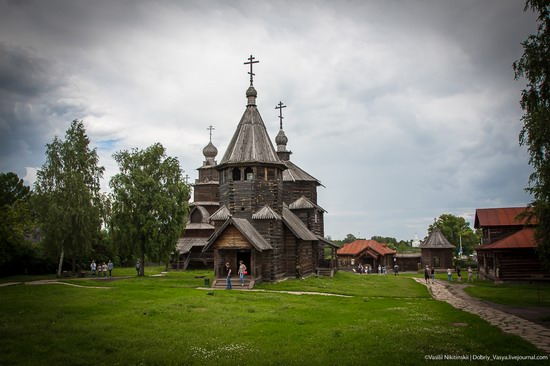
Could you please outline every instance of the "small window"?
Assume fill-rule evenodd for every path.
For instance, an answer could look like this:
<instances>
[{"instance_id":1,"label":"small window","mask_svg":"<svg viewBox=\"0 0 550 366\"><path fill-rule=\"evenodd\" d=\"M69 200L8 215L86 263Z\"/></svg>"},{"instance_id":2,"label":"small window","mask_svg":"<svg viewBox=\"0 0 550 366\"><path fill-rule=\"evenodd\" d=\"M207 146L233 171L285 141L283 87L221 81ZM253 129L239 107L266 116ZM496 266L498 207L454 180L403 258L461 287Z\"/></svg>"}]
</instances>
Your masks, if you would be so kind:
<instances>
[{"instance_id":1,"label":"small window","mask_svg":"<svg viewBox=\"0 0 550 366\"><path fill-rule=\"evenodd\" d=\"M439 257L434 257L434 267L439 267L440 265L440 261Z\"/></svg>"},{"instance_id":2,"label":"small window","mask_svg":"<svg viewBox=\"0 0 550 366\"><path fill-rule=\"evenodd\" d=\"M240 181L241 179L241 173L240 168L234 168L232 172L232 177L233 181Z\"/></svg>"},{"instance_id":3,"label":"small window","mask_svg":"<svg viewBox=\"0 0 550 366\"><path fill-rule=\"evenodd\" d=\"M253 169L251 167L247 167L245 170L245 180L249 181L254 180L254 176Z\"/></svg>"}]
</instances>

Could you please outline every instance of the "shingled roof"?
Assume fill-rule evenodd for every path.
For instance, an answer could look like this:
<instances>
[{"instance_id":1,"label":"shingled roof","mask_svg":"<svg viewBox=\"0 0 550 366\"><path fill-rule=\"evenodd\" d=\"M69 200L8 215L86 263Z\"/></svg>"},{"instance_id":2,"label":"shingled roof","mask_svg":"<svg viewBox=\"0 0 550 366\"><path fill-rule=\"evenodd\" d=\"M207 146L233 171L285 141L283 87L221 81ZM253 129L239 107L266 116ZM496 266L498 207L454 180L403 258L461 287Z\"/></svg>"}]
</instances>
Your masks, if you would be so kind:
<instances>
[{"instance_id":1,"label":"shingled roof","mask_svg":"<svg viewBox=\"0 0 550 366\"><path fill-rule=\"evenodd\" d=\"M216 232L211 235L202 251L206 252L229 225L233 225L246 239L255 249L261 252L264 250L272 250L272 247L254 227L247 219L236 218L230 217Z\"/></svg>"},{"instance_id":2,"label":"shingled roof","mask_svg":"<svg viewBox=\"0 0 550 366\"><path fill-rule=\"evenodd\" d=\"M423 243L419 245L420 248L429 249L437 249L452 248L456 247L450 243L446 238L438 227L434 227L434 228L427 238Z\"/></svg>"},{"instance_id":3,"label":"shingled roof","mask_svg":"<svg viewBox=\"0 0 550 366\"><path fill-rule=\"evenodd\" d=\"M281 160L280 160L268 135L266 128L255 104L255 95L251 94L250 89L247 92L247 97L252 98L253 101L248 104L244 113L222 159L217 169L219 169L228 164L257 163L275 164L281 166L282 170L287 168Z\"/></svg>"},{"instance_id":4,"label":"shingled roof","mask_svg":"<svg viewBox=\"0 0 550 366\"><path fill-rule=\"evenodd\" d=\"M314 182L318 185L322 185L320 181L306 172L295 164L289 160L283 161L287 168L287 170L283 171L283 181L293 181L291 182L300 181L309 181Z\"/></svg>"}]
</instances>

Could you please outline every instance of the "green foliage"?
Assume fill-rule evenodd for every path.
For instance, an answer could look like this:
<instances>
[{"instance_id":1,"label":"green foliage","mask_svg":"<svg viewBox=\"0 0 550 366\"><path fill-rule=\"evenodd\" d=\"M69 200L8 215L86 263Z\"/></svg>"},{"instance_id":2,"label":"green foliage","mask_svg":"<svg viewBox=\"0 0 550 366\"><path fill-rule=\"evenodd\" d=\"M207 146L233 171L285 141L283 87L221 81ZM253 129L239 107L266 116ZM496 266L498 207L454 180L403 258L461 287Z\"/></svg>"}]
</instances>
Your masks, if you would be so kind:
<instances>
[{"instance_id":1,"label":"green foliage","mask_svg":"<svg viewBox=\"0 0 550 366\"><path fill-rule=\"evenodd\" d=\"M163 146L158 142L144 150L123 151L116 153L114 157L118 164L120 172L111 178L110 185L113 191L111 213L111 230L113 239L122 255L133 253L139 254L141 263L145 263L145 256L154 261L168 261L169 255L174 251L177 240L182 234L188 210L189 186L184 182L178 160L172 157L167 157Z\"/></svg>"},{"instance_id":2,"label":"green foliage","mask_svg":"<svg viewBox=\"0 0 550 366\"><path fill-rule=\"evenodd\" d=\"M346 238L345 238L341 241L343 245L344 244L351 243L358 239L352 234L350 233L346 235Z\"/></svg>"},{"instance_id":3,"label":"green foliage","mask_svg":"<svg viewBox=\"0 0 550 366\"><path fill-rule=\"evenodd\" d=\"M65 255L72 260L74 271L76 262L89 253L93 243L98 241L101 225L102 206L103 202L100 191L100 180L103 174L104 168L98 165L98 156L96 150L89 148L90 141L87 136L82 121L74 120L66 133L65 142L55 137L52 143L46 145L46 161L37 174L37 180L35 184L36 201L35 205L45 246L52 254L61 256Z\"/></svg>"},{"instance_id":4,"label":"green foliage","mask_svg":"<svg viewBox=\"0 0 550 366\"><path fill-rule=\"evenodd\" d=\"M524 77L527 81L527 87L522 90L520 104L524 112L522 117L523 127L519 136L520 145L527 145L530 156L529 164L533 166L534 171L529 178L529 188L525 189L534 197L529 206L533 209L525 214L532 219L536 218L538 224L535 231L535 239L537 243L537 250L542 260L550 267L550 127L550 3L546 0L527 0L525 10L529 9L538 14L538 27L537 34L531 35L523 42L524 52L521 58L513 64L516 79Z\"/></svg>"},{"instance_id":5,"label":"green foliage","mask_svg":"<svg viewBox=\"0 0 550 366\"><path fill-rule=\"evenodd\" d=\"M428 228L428 233L432 232L434 228L434 225L438 227L450 243L456 246L455 252L458 254L460 241L461 243L462 241L463 255L473 254L475 246L479 245L480 237L469 227L469 223L462 217L458 217L451 214L442 214L435 223L430 225Z\"/></svg>"},{"instance_id":6,"label":"green foliage","mask_svg":"<svg viewBox=\"0 0 550 366\"><path fill-rule=\"evenodd\" d=\"M10 172L6 173L0 173L0 207L4 207L6 205L12 205L20 200L25 200L29 198L30 192L30 187L24 185L24 181L18 177L16 173Z\"/></svg>"},{"instance_id":7,"label":"green foliage","mask_svg":"<svg viewBox=\"0 0 550 366\"><path fill-rule=\"evenodd\" d=\"M391 244L394 248L398 246L398 242L395 238L391 237L376 236L372 236L371 239L376 241L380 243Z\"/></svg>"},{"instance_id":8,"label":"green foliage","mask_svg":"<svg viewBox=\"0 0 550 366\"><path fill-rule=\"evenodd\" d=\"M0 173L0 275L20 273L33 273L40 272L44 258L42 247L37 241L36 237L37 230L30 202L32 195L28 186L25 186L23 180L18 177L15 173Z\"/></svg>"}]
</instances>

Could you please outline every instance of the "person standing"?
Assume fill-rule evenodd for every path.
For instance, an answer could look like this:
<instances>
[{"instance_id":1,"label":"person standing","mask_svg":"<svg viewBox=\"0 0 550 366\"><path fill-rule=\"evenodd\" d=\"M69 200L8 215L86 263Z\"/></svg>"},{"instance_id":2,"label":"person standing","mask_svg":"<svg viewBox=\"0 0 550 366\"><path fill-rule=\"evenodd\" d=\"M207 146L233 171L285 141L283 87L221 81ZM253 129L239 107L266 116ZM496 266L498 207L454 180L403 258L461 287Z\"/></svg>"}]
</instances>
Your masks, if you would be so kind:
<instances>
[{"instance_id":1,"label":"person standing","mask_svg":"<svg viewBox=\"0 0 550 366\"><path fill-rule=\"evenodd\" d=\"M98 262L97 267L97 278L102 277L103 267L100 262Z\"/></svg>"},{"instance_id":2,"label":"person standing","mask_svg":"<svg viewBox=\"0 0 550 366\"><path fill-rule=\"evenodd\" d=\"M399 267L396 263L394 266L394 276L398 276L399 274Z\"/></svg>"},{"instance_id":3,"label":"person standing","mask_svg":"<svg viewBox=\"0 0 550 366\"><path fill-rule=\"evenodd\" d=\"M140 274L141 264L139 260L138 260L135 267L137 272L138 277Z\"/></svg>"},{"instance_id":4,"label":"person standing","mask_svg":"<svg viewBox=\"0 0 550 366\"><path fill-rule=\"evenodd\" d=\"M241 282L241 286L244 286L244 277L247 273L247 268L245 264L244 264L242 260L241 259L239 266L238 274L239 274Z\"/></svg>"},{"instance_id":5,"label":"person standing","mask_svg":"<svg viewBox=\"0 0 550 366\"><path fill-rule=\"evenodd\" d=\"M95 260L93 260L90 266L91 272L91 277L95 277L96 275L96 270L97 266L95 262Z\"/></svg>"},{"instance_id":6,"label":"person standing","mask_svg":"<svg viewBox=\"0 0 550 366\"><path fill-rule=\"evenodd\" d=\"M452 272L451 268L448 268L447 271L448 278L448 282L452 282Z\"/></svg>"},{"instance_id":7,"label":"person standing","mask_svg":"<svg viewBox=\"0 0 550 366\"><path fill-rule=\"evenodd\" d=\"M462 277L461 274L461 269L459 265L456 266L456 271L458 279L458 282L461 282Z\"/></svg>"},{"instance_id":8,"label":"person standing","mask_svg":"<svg viewBox=\"0 0 550 366\"><path fill-rule=\"evenodd\" d=\"M468 282L473 282L473 272L471 267L468 267L468 271L467 269L468 275Z\"/></svg>"},{"instance_id":9,"label":"person standing","mask_svg":"<svg viewBox=\"0 0 550 366\"><path fill-rule=\"evenodd\" d=\"M424 276L426 284L429 284L429 280L430 274L428 265L426 265L424 271Z\"/></svg>"},{"instance_id":10,"label":"person standing","mask_svg":"<svg viewBox=\"0 0 550 366\"><path fill-rule=\"evenodd\" d=\"M103 261L102 268L104 278L107 278L107 273L108 267L106 263L104 262Z\"/></svg>"},{"instance_id":11,"label":"person standing","mask_svg":"<svg viewBox=\"0 0 550 366\"><path fill-rule=\"evenodd\" d=\"M232 289L231 278L231 274L232 270L231 270L229 262L226 262L225 268L226 276L226 289L228 290Z\"/></svg>"},{"instance_id":12,"label":"person standing","mask_svg":"<svg viewBox=\"0 0 550 366\"><path fill-rule=\"evenodd\" d=\"M110 259L108 262L108 265L109 277L112 277L112 271L114 267L114 265Z\"/></svg>"},{"instance_id":13,"label":"person standing","mask_svg":"<svg viewBox=\"0 0 550 366\"><path fill-rule=\"evenodd\" d=\"M431 276L432 284L436 283L435 282L435 269L432 265L430 272L431 272Z\"/></svg>"}]
</instances>

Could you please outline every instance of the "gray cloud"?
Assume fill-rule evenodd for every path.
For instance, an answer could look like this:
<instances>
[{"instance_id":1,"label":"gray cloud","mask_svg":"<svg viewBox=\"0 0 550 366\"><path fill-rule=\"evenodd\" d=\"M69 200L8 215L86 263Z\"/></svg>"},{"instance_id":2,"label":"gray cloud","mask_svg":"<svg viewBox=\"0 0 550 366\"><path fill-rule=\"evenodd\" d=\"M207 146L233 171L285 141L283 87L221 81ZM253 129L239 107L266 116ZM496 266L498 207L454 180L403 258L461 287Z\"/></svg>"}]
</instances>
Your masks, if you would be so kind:
<instances>
[{"instance_id":1,"label":"gray cloud","mask_svg":"<svg viewBox=\"0 0 550 366\"><path fill-rule=\"evenodd\" d=\"M12 170L25 176L25 167L40 167L44 158L44 144L63 134L72 119L82 118L106 168L105 190L108 178L118 169L111 156L116 150L147 146L160 140L193 178L203 159L201 151L208 141L206 126L215 125L213 140L222 155L244 109L248 77L243 62L252 52L260 61L255 70L259 110L273 139L279 127L275 105L281 100L287 105L284 123L294 161L323 182L318 202L328 211L326 233L337 239L349 232L412 239L416 231L421 238L434 218L445 212L471 217L476 207L523 205L530 199L523 191L530 170L525 149L518 147L520 82L514 81L511 65L522 53L520 42L535 30L534 16L523 12L523 2L494 0L482 1L292 1L270 2L244 1L47 1L0 1L0 87L1 171Z\"/></svg>"}]
</instances>

